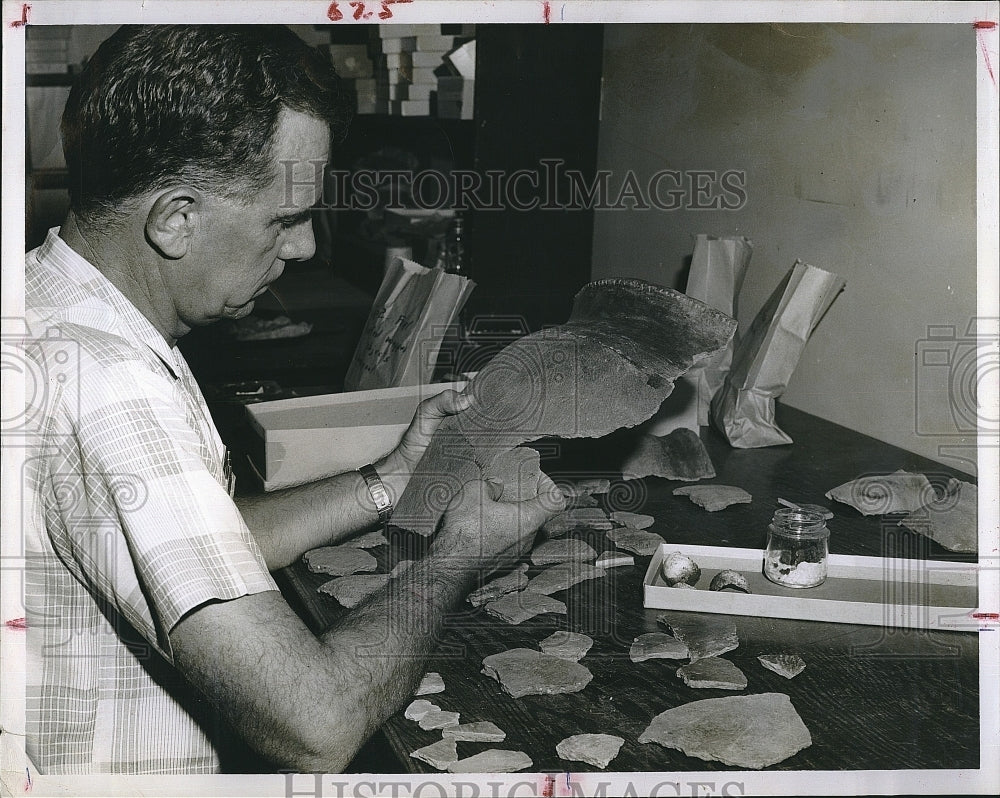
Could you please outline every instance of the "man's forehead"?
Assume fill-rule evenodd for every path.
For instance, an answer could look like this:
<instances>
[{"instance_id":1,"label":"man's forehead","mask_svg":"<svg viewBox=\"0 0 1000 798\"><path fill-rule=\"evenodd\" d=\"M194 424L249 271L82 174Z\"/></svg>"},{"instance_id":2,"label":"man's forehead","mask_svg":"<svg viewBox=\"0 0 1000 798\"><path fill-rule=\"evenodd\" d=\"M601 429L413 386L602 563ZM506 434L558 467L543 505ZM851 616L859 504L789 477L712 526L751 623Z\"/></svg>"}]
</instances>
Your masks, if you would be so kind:
<instances>
[{"instance_id":1,"label":"man's forehead","mask_svg":"<svg viewBox=\"0 0 1000 798\"><path fill-rule=\"evenodd\" d=\"M330 133L328 123L303 113L285 110L280 117L275 134L273 148L278 165L275 188L281 197L282 209L308 208L319 202L322 192L323 174L330 157Z\"/></svg>"}]
</instances>

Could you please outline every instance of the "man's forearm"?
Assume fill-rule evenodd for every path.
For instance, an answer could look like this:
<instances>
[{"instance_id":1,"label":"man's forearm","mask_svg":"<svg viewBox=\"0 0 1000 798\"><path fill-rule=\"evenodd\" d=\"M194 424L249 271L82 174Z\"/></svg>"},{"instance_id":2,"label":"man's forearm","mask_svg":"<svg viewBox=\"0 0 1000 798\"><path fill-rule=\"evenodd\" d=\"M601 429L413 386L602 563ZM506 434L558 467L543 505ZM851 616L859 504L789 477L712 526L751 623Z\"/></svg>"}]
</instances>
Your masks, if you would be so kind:
<instances>
[{"instance_id":1,"label":"man's forearm","mask_svg":"<svg viewBox=\"0 0 1000 798\"><path fill-rule=\"evenodd\" d=\"M406 681L420 675L413 662L421 660L438 645L445 630L444 619L471 591L484 571L492 567L486 563L432 552L427 556L414 563L393 579L372 600L345 617L343 622L320 637L323 644L342 653L352 651L352 657L348 661L371 685L385 685L393 695L399 695Z\"/></svg>"},{"instance_id":2,"label":"man's forearm","mask_svg":"<svg viewBox=\"0 0 1000 798\"><path fill-rule=\"evenodd\" d=\"M262 552L269 569L274 570L287 566L309 549L334 544L373 525L378 519L374 503L359 472L352 471L300 486L259 496L237 497L236 504Z\"/></svg>"},{"instance_id":3,"label":"man's forearm","mask_svg":"<svg viewBox=\"0 0 1000 798\"><path fill-rule=\"evenodd\" d=\"M345 767L365 740L410 698L423 670L426 656L441 640L443 615L465 596L477 577L476 563L431 555L414 564L368 602L345 616L341 622L317 641L276 593L256 594L232 601L208 604L180 622L171 635L176 664L205 695L210 697L251 746L280 766L305 771L338 772Z\"/></svg>"}]
</instances>

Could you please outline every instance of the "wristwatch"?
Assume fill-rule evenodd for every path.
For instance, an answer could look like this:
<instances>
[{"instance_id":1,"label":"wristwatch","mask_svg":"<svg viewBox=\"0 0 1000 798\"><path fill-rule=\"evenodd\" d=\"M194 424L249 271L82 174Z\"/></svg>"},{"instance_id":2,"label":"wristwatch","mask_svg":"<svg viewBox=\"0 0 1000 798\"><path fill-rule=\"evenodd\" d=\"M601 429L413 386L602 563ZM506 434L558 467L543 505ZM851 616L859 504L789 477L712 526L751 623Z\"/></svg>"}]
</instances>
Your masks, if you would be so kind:
<instances>
[{"instance_id":1,"label":"wristwatch","mask_svg":"<svg viewBox=\"0 0 1000 798\"><path fill-rule=\"evenodd\" d=\"M387 523L394 509L393 503L388 491L378 473L373 465L367 464L357 469L364 480L373 501L380 520L384 527Z\"/></svg>"}]
</instances>

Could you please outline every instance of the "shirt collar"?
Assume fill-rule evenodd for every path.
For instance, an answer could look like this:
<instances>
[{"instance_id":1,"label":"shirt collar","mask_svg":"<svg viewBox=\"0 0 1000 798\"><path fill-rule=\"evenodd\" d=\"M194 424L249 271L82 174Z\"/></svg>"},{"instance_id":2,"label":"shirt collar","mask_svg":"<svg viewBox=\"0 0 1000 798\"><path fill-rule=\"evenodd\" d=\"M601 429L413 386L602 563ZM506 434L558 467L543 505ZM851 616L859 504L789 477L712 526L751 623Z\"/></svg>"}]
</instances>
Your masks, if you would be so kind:
<instances>
[{"instance_id":1,"label":"shirt collar","mask_svg":"<svg viewBox=\"0 0 1000 798\"><path fill-rule=\"evenodd\" d=\"M37 251L38 260L56 265L68 280L86 289L106 303L130 339L143 343L162 363L174 379L178 379L175 352L154 326L114 284L91 263L70 246L58 235L60 228L53 228L48 231L46 239Z\"/></svg>"}]
</instances>

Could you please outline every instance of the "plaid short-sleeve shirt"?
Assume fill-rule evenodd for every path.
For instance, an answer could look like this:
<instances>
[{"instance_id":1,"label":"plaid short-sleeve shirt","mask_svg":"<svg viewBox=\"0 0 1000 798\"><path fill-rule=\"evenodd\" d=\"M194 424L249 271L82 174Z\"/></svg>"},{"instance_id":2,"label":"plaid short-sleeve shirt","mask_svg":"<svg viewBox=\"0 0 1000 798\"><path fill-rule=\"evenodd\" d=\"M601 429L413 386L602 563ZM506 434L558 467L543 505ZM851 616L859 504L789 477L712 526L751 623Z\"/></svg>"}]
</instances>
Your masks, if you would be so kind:
<instances>
[{"instance_id":1,"label":"plaid short-sleeve shirt","mask_svg":"<svg viewBox=\"0 0 1000 798\"><path fill-rule=\"evenodd\" d=\"M93 266L51 231L43 245L27 255L25 293L28 333L23 352L30 376L28 418L32 431L24 482L27 636L27 752L42 773L193 773L218 771L218 718L173 667L168 633L185 614L203 604L276 589L258 548L231 498L223 446L187 364L136 308Z\"/></svg>"}]
</instances>

